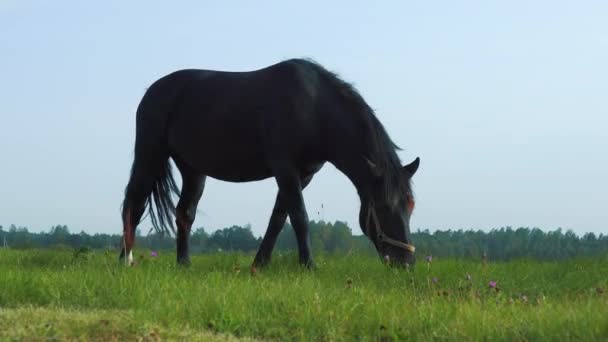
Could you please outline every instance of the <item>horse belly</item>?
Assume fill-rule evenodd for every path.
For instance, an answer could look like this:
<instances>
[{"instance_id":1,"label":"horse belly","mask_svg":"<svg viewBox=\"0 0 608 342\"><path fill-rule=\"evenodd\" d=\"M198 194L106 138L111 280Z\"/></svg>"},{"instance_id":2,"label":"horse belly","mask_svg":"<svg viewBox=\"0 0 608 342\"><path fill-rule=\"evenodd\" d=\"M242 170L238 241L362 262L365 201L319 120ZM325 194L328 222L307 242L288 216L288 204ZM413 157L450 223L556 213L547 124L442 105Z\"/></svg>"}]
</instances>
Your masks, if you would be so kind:
<instances>
[{"instance_id":1,"label":"horse belly","mask_svg":"<svg viewBox=\"0 0 608 342\"><path fill-rule=\"evenodd\" d=\"M201 165L201 171L205 174L216 179L231 182L245 182L262 180L271 177L272 173L270 169L266 164L263 158L228 158L222 157L217 159L215 163L203 163L206 165Z\"/></svg>"},{"instance_id":2,"label":"horse belly","mask_svg":"<svg viewBox=\"0 0 608 342\"><path fill-rule=\"evenodd\" d=\"M232 182L244 182L261 180L272 176L272 172L266 162L260 141L250 141L229 136L222 136L216 132L210 133L201 132L196 135L191 135L187 140L184 136L173 139L172 149L176 155L177 159L204 174L216 179Z\"/></svg>"}]
</instances>

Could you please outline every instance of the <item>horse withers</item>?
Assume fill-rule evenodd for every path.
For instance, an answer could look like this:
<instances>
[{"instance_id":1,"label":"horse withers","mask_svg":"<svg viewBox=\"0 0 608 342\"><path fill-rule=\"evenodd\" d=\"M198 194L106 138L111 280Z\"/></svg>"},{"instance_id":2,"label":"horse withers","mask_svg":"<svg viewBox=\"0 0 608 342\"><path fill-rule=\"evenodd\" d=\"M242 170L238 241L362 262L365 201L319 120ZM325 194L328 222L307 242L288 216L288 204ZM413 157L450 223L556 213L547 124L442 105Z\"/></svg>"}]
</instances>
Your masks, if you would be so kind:
<instances>
[{"instance_id":1,"label":"horse withers","mask_svg":"<svg viewBox=\"0 0 608 342\"><path fill-rule=\"evenodd\" d=\"M381 258L395 265L413 265L415 260L410 231L410 218L414 206L411 179L418 169L420 158L403 167L396 151L400 149L390 138L372 110L354 87L312 60L290 59L255 71L235 72L190 69L177 71L161 78L152 84L143 97L137 109L134 159L122 207L123 233L123 247L120 257L132 262L132 250L135 240L135 230L147 207L154 229L164 232L175 231L173 220L175 216L178 264L189 264L188 239L207 176L227 182L249 182L274 177L278 186L278 192L266 232L254 260L253 266L264 266L270 261L273 248L288 215L296 235L300 263L309 267L314 265L310 249L308 218L302 192L325 162L330 162L350 179L358 192L361 202L359 222L364 233L373 243ZM182 177L182 188L178 190L172 174L170 158L174 161ZM172 199L172 193L180 194L177 206Z\"/></svg>"}]
</instances>

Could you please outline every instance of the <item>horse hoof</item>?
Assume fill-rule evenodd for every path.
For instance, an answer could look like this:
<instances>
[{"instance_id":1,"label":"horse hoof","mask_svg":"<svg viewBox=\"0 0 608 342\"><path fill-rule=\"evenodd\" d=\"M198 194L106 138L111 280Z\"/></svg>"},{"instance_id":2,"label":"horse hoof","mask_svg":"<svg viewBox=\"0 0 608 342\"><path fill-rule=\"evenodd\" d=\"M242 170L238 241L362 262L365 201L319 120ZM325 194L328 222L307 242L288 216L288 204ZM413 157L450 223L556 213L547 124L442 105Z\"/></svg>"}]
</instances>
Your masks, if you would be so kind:
<instances>
[{"instance_id":1,"label":"horse hoof","mask_svg":"<svg viewBox=\"0 0 608 342\"><path fill-rule=\"evenodd\" d=\"M133 257L132 251L130 251L126 259L123 252L122 251L119 257L119 264L129 266L133 266L135 265Z\"/></svg>"},{"instance_id":2,"label":"horse hoof","mask_svg":"<svg viewBox=\"0 0 608 342\"><path fill-rule=\"evenodd\" d=\"M306 261L302 261L299 263L307 269L310 270L316 270L317 268L316 263L312 260L308 260Z\"/></svg>"},{"instance_id":3,"label":"horse hoof","mask_svg":"<svg viewBox=\"0 0 608 342\"><path fill-rule=\"evenodd\" d=\"M270 259L268 258L260 258L253 261L252 267L259 268L264 268L268 266L270 262Z\"/></svg>"},{"instance_id":4,"label":"horse hoof","mask_svg":"<svg viewBox=\"0 0 608 342\"><path fill-rule=\"evenodd\" d=\"M188 267L191 265L191 262L189 258L186 258L182 259L178 259L177 264L179 265L177 266Z\"/></svg>"}]
</instances>

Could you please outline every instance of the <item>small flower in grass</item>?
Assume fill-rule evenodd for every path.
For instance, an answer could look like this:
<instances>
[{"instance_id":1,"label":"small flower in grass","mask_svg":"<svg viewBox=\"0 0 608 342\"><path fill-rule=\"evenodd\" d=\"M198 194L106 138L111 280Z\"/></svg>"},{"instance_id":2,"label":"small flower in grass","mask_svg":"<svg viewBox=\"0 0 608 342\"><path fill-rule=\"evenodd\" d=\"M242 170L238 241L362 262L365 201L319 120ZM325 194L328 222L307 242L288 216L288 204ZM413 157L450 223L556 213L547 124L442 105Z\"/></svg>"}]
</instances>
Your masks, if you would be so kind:
<instances>
[{"instance_id":1,"label":"small flower in grass","mask_svg":"<svg viewBox=\"0 0 608 342\"><path fill-rule=\"evenodd\" d=\"M497 282L495 281L490 281L488 284L489 287L492 288L496 288L497 286Z\"/></svg>"},{"instance_id":2,"label":"small flower in grass","mask_svg":"<svg viewBox=\"0 0 608 342\"><path fill-rule=\"evenodd\" d=\"M472 279L472 277L468 272L465 277L467 281L471 281Z\"/></svg>"},{"instance_id":3,"label":"small flower in grass","mask_svg":"<svg viewBox=\"0 0 608 342\"><path fill-rule=\"evenodd\" d=\"M158 255L159 254L155 251L151 251L150 256L153 257L157 257Z\"/></svg>"},{"instance_id":4,"label":"small flower in grass","mask_svg":"<svg viewBox=\"0 0 608 342\"><path fill-rule=\"evenodd\" d=\"M433 258L432 255L427 255L425 259L427 263L431 263Z\"/></svg>"},{"instance_id":5,"label":"small flower in grass","mask_svg":"<svg viewBox=\"0 0 608 342\"><path fill-rule=\"evenodd\" d=\"M432 282L436 284L437 282L438 284L438 278L437 277L433 277L432 280Z\"/></svg>"}]
</instances>

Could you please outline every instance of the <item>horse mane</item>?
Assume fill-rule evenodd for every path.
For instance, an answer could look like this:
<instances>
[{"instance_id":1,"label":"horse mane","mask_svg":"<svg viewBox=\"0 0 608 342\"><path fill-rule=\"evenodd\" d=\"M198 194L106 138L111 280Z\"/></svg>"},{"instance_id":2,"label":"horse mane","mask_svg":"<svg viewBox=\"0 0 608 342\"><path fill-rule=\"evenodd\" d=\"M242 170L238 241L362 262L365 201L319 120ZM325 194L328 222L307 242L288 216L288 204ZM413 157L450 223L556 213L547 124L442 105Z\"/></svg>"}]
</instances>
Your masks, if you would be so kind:
<instances>
[{"instance_id":1,"label":"horse mane","mask_svg":"<svg viewBox=\"0 0 608 342\"><path fill-rule=\"evenodd\" d=\"M396 205L396 200L399 196L404 194L413 200L413 194L410 180L405 180L401 172L402 164L397 152L402 150L390 137L382 124L376 116L374 111L365 101L353 84L347 82L340 78L338 74L328 70L318 63L310 58L298 59L298 61L307 63L313 66L321 76L333 86L342 97L346 100L354 115L358 115L367 132L367 138L364 145L366 151L362 158L367 158L377 166L381 173L381 177L384 186L383 193L387 202Z\"/></svg>"}]
</instances>

